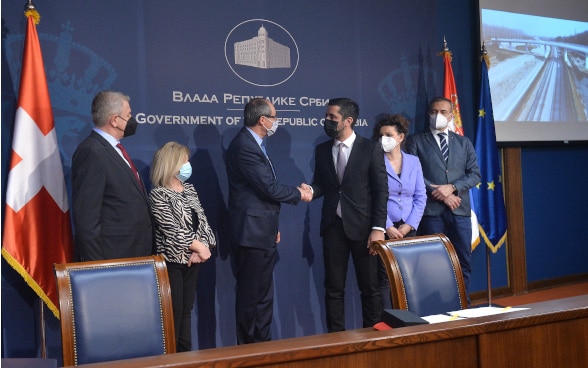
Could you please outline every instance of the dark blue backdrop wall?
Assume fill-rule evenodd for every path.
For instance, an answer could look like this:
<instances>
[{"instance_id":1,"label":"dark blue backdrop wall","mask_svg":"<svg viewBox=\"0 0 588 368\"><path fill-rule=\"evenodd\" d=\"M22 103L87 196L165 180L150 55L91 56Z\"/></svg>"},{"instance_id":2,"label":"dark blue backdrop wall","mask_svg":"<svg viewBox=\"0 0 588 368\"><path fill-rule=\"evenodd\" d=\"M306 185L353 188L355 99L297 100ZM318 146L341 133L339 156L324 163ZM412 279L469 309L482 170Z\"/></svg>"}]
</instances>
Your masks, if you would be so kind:
<instances>
[{"instance_id":1,"label":"dark blue backdrop wall","mask_svg":"<svg viewBox=\"0 0 588 368\"><path fill-rule=\"evenodd\" d=\"M453 63L466 135L473 139L478 97L478 2L466 0L418 0L407 2L344 0L327 0L311 2L251 0L244 3L226 0L190 2L184 1L35 1L42 18L38 30L45 61L60 148L68 187L72 153L91 130L90 102L96 92L103 89L119 90L130 95L133 113L141 124L136 135L125 140L125 145L146 179L154 151L170 139L189 145L194 173L191 182L196 186L212 226L219 238L218 252L201 269L193 321L194 349L234 345L234 279L230 264L227 239L227 182L223 159L224 150L242 123L242 108L251 96L267 97L274 101L282 125L267 144L280 181L293 185L312 180L313 147L326 139L321 124L327 98L346 96L358 101L361 109L357 133L370 137L375 117L383 113L405 113L413 122L413 130L422 130L427 99L442 93L442 43L445 36L453 53ZM321 240L318 234L321 201L282 208L280 231L282 235L275 275L275 318L272 326L274 339L325 333ZM523 171L529 162L532 174L543 173L537 179L557 200L547 221L559 220L572 239L587 238L572 226L579 221L578 206L587 202L586 192L578 190L586 178L585 164L588 154L585 148L570 150L528 150L523 156ZM38 319L34 295L7 264L2 264L2 357L34 356L38 353ZM2 2L2 188L6 181L6 171L21 62L25 22L22 12L25 1ZM260 69L235 64L234 42L250 40L265 30L274 41L290 49L290 64L279 68ZM567 244L544 244L538 235L528 256L541 258L557 246L561 267L550 273L530 271L536 279L586 272L586 249L569 248ZM348 280L346 299L348 329L362 326L359 299L352 272ZM505 246L493 258L493 287L508 285ZM485 252L474 251L473 291L486 289ZM48 355L59 358L61 353L58 320L47 316ZM532 232L546 220L545 214L532 215L539 208L526 206L526 228ZM540 188L530 183L525 189L525 205L537 203ZM542 166L545 157L555 163L570 162L565 166ZM563 201L556 198L561 192L569 193ZM577 165L584 168L578 176ZM576 217L565 215L575 211Z\"/></svg>"}]
</instances>

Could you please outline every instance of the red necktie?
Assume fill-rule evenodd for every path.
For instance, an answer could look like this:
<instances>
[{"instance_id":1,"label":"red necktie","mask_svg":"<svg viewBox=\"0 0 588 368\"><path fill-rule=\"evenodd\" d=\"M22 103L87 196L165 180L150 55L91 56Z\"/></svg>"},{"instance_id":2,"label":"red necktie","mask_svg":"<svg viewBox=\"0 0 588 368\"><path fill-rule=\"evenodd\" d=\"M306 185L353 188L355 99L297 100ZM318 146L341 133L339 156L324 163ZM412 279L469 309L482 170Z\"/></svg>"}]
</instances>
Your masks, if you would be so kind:
<instances>
[{"instance_id":1,"label":"red necktie","mask_svg":"<svg viewBox=\"0 0 588 368\"><path fill-rule=\"evenodd\" d=\"M142 188L142 184L139 177L138 171L133 163L133 162L124 147L119 143L118 142L117 146L120 150L123 156L129 164L131 169L135 175L140 187Z\"/></svg>"}]
</instances>

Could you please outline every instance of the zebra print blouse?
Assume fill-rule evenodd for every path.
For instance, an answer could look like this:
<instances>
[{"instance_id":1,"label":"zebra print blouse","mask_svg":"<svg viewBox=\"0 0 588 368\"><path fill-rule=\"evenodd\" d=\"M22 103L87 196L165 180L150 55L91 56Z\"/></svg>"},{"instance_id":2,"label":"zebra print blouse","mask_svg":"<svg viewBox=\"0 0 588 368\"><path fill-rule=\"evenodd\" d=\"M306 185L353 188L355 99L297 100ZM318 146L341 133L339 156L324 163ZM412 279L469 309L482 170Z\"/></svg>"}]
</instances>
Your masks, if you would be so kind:
<instances>
[{"instance_id":1,"label":"zebra print blouse","mask_svg":"<svg viewBox=\"0 0 588 368\"><path fill-rule=\"evenodd\" d=\"M167 262L187 264L192 251L189 248L193 240L197 239L212 249L216 244L215 237L210 227L196 191L192 184L183 183L184 191L180 193L165 187L156 187L151 190L149 197L154 220L156 252L163 255ZM195 232L192 217L193 212L197 215L197 229Z\"/></svg>"}]
</instances>

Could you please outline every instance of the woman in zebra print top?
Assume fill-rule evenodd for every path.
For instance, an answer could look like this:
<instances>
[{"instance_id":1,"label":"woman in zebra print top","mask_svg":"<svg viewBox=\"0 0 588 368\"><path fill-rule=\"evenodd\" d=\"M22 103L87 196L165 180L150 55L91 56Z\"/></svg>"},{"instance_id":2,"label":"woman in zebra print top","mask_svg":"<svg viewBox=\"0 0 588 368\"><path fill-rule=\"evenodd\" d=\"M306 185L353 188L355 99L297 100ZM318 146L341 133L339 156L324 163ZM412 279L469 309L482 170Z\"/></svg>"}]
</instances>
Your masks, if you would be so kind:
<instances>
[{"instance_id":1,"label":"woman in zebra print top","mask_svg":"<svg viewBox=\"0 0 588 368\"><path fill-rule=\"evenodd\" d=\"M211 255L210 249L216 246L216 241L193 185L185 182L191 176L191 167L188 160L189 154L188 148L175 142L168 142L155 153L151 169L151 180L154 187L150 193L149 197L154 220L156 252L163 255L166 261L170 282L173 308L177 350L179 352L191 350L191 313L195 297L199 264L208 260Z\"/></svg>"}]
</instances>

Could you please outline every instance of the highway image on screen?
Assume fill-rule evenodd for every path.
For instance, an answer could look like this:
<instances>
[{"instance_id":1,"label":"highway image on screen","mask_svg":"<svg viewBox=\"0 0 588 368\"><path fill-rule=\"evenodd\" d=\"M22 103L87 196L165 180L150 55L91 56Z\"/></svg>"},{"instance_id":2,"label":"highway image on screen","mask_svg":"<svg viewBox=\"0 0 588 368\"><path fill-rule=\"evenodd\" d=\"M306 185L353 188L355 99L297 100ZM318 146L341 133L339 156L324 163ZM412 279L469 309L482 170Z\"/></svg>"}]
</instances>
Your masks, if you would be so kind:
<instances>
[{"instance_id":1,"label":"highway image on screen","mask_svg":"<svg viewBox=\"0 0 588 368\"><path fill-rule=\"evenodd\" d=\"M588 22L573 21L492 10L482 9L482 36L490 57L489 77L495 122L588 122Z\"/></svg>"}]
</instances>

